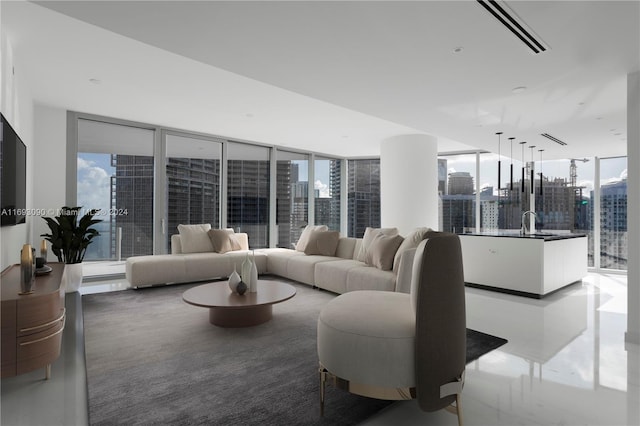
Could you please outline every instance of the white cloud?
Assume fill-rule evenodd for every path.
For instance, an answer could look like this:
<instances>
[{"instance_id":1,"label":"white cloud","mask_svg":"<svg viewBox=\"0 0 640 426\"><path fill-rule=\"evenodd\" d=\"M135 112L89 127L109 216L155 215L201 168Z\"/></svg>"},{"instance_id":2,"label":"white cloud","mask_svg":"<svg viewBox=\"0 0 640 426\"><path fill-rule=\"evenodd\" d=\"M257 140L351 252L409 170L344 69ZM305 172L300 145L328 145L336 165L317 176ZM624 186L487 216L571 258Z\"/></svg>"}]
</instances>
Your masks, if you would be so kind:
<instances>
[{"instance_id":1,"label":"white cloud","mask_svg":"<svg viewBox=\"0 0 640 426\"><path fill-rule=\"evenodd\" d=\"M77 201L79 206L83 206L85 210L92 209L100 209L104 212L108 212L110 208L110 175L102 168L95 166L95 163L78 157L77 165L78 171L77 193L78 195Z\"/></svg>"},{"instance_id":2,"label":"white cloud","mask_svg":"<svg viewBox=\"0 0 640 426\"><path fill-rule=\"evenodd\" d=\"M627 169L625 169L621 172L620 177L620 179L623 180L627 179Z\"/></svg>"},{"instance_id":3,"label":"white cloud","mask_svg":"<svg viewBox=\"0 0 640 426\"><path fill-rule=\"evenodd\" d=\"M316 180L314 184L314 188L319 191L319 197L322 198L328 198L330 197L330 193L328 185L323 183L319 180Z\"/></svg>"}]
</instances>

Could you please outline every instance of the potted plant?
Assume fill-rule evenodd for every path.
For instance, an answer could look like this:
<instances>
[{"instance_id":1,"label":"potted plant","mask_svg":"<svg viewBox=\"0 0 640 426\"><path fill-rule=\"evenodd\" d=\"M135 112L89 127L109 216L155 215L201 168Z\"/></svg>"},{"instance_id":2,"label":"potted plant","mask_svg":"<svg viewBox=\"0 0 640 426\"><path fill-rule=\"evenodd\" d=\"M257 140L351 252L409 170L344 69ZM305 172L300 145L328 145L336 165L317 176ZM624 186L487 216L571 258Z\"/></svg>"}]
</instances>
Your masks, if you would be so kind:
<instances>
[{"instance_id":1,"label":"potted plant","mask_svg":"<svg viewBox=\"0 0 640 426\"><path fill-rule=\"evenodd\" d=\"M66 292L73 292L78 290L82 282L82 263L88 246L93 242L93 238L100 235L98 231L90 226L103 221L94 217L100 209L91 209L78 220L82 207L65 207L61 208L60 215L54 218L48 217L43 218L52 232L40 235L50 242L52 252L57 256L59 262L65 262L63 277L63 283L66 287Z\"/></svg>"}]
</instances>

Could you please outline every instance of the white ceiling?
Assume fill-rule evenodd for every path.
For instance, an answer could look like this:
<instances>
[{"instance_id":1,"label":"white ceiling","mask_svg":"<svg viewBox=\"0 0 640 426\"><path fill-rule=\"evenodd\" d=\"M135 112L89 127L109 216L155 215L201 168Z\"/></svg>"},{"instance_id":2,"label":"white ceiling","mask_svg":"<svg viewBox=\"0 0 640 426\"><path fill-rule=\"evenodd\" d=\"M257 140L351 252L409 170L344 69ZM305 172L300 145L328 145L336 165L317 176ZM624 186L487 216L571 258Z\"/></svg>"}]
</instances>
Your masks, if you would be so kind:
<instances>
[{"instance_id":1,"label":"white ceiling","mask_svg":"<svg viewBox=\"0 0 640 426\"><path fill-rule=\"evenodd\" d=\"M506 3L551 49L535 56L475 1L235 2L201 1L100 1L40 2L45 8L32 3L3 1L1 18L18 60L23 64L37 101L71 109L220 135L347 156L378 155L380 140L397 134L426 133L438 136L440 152L474 148L497 150L496 131L504 131L503 142L510 136L545 149L545 159L626 154L626 75L640 68L640 1L510 1ZM564 148L539 136L546 131L569 144ZM526 85L527 90L516 95L511 89ZM101 84L89 83L90 78L101 79Z\"/></svg>"}]
</instances>

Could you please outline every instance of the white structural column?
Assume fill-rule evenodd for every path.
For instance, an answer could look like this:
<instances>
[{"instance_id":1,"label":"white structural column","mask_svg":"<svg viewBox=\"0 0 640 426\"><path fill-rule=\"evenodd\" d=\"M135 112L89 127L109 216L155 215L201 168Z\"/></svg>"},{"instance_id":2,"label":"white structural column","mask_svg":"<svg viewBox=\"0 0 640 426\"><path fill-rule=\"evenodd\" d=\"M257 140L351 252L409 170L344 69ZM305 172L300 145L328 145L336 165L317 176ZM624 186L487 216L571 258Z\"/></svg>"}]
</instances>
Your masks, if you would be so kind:
<instances>
[{"instance_id":1,"label":"white structural column","mask_svg":"<svg viewBox=\"0 0 640 426\"><path fill-rule=\"evenodd\" d=\"M640 223L638 219L640 215L640 170L638 166L640 162L640 70L628 75L627 80L627 129L628 179L627 193L628 210L627 215L628 237L628 322L626 336L626 341L640 345Z\"/></svg>"},{"instance_id":2,"label":"white structural column","mask_svg":"<svg viewBox=\"0 0 640 426\"><path fill-rule=\"evenodd\" d=\"M438 229L438 183L437 160L437 138L429 135L414 134L398 136L384 140L381 145L380 167L381 181L381 227L397 227L404 236L414 228L426 226L434 229Z\"/></svg>"},{"instance_id":3,"label":"white structural column","mask_svg":"<svg viewBox=\"0 0 640 426\"><path fill-rule=\"evenodd\" d=\"M627 153L628 157L627 192L628 274L627 278L628 304L626 340L627 360L627 424L640 424L640 406L637 402L640 398L640 275L640 224L638 220L640 212L640 160L640 70L627 75Z\"/></svg>"}]
</instances>

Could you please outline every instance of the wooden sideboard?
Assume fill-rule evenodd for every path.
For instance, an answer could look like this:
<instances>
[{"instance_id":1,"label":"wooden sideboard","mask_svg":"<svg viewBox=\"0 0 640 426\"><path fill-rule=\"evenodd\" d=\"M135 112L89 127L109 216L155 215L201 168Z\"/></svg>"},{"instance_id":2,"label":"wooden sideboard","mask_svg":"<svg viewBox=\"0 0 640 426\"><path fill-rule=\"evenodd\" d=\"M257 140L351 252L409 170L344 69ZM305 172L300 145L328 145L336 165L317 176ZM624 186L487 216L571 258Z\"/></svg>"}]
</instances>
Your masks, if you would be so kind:
<instances>
[{"instance_id":1,"label":"wooden sideboard","mask_svg":"<svg viewBox=\"0 0 640 426\"><path fill-rule=\"evenodd\" d=\"M20 295L20 265L13 265L5 269L0 277L1 295L1 377L9 377L25 373L40 368L45 368L45 378L50 378L51 364L60 354L62 336L65 320L65 312L64 303L65 293L61 285L62 274L64 269L64 263L47 263L53 269L50 273L36 277L35 289L33 293L26 295Z\"/></svg>"}]
</instances>

